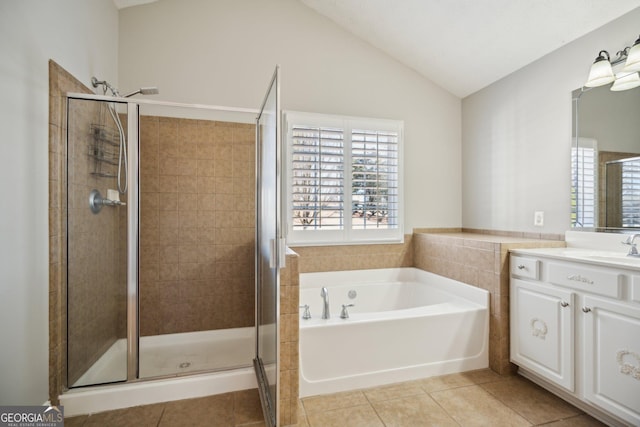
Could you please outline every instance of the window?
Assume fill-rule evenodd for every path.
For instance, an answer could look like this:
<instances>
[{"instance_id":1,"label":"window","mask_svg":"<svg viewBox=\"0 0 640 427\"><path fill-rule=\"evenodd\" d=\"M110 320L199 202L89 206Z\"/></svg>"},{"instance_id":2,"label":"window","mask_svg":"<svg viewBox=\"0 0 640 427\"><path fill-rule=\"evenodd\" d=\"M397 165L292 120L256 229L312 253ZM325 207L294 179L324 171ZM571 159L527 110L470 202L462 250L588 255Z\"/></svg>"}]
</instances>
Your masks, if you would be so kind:
<instances>
[{"instance_id":1,"label":"window","mask_svg":"<svg viewBox=\"0 0 640 427\"><path fill-rule=\"evenodd\" d=\"M571 161L572 169L571 208L571 222L572 226L588 227L594 227L596 215L595 209L596 191L596 172L597 158L596 141L592 139L580 137L577 147L574 142L572 149L572 157Z\"/></svg>"},{"instance_id":2,"label":"window","mask_svg":"<svg viewBox=\"0 0 640 427\"><path fill-rule=\"evenodd\" d=\"M402 214L401 157L403 123L399 121L368 119L293 112L286 112L285 116L287 153L287 197L287 244L346 244L350 243L399 242L403 240Z\"/></svg>"}]
</instances>

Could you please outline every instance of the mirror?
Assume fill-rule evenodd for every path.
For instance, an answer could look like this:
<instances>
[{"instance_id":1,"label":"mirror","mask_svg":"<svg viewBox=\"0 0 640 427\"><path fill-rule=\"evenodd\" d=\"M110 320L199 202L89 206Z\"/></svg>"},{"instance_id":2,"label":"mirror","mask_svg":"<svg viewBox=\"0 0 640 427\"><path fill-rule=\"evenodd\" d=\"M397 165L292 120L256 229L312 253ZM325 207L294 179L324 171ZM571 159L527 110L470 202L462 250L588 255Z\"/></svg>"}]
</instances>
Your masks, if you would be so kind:
<instances>
[{"instance_id":1,"label":"mirror","mask_svg":"<svg viewBox=\"0 0 640 427\"><path fill-rule=\"evenodd\" d=\"M610 84L595 88L582 88L573 92L573 129L571 167L572 175L571 202L572 210L571 225L574 230L604 231L623 229L640 229L640 87L625 91L615 92L610 90Z\"/></svg>"}]
</instances>

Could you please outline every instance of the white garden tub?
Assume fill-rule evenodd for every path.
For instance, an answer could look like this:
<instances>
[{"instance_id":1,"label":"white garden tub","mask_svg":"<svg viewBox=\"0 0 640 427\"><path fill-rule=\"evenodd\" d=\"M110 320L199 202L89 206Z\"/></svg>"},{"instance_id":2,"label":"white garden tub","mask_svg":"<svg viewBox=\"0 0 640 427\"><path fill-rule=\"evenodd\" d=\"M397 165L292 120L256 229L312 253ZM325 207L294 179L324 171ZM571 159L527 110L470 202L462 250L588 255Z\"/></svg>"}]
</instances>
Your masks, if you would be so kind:
<instances>
[{"instance_id":1,"label":"white garden tub","mask_svg":"<svg viewBox=\"0 0 640 427\"><path fill-rule=\"evenodd\" d=\"M482 289L414 268L400 268L317 273L300 274L300 305L309 304L312 319L302 319L304 309L300 309L300 396L303 397L372 386L488 367L489 293ZM330 307L330 319L321 319L323 302L320 295L322 286L328 288ZM349 319L340 318L342 304L355 304L348 308Z\"/></svg>"}]
</instances>

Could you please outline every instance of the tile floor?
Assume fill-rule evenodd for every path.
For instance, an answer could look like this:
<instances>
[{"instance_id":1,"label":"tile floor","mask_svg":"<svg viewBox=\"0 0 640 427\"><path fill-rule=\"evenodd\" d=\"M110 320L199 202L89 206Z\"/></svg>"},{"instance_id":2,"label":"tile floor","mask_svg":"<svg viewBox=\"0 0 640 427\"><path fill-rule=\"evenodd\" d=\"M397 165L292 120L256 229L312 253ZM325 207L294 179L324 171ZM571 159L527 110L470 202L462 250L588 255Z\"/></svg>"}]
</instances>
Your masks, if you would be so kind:
<instances>
[{"instance_id":1,"label":"tile floor","mask_svg":"<svg viewBox=\"0 0 640 427\"><path fill-rule=\"evenodd\" d=\"M298 427L353 427L402 426L412 427L429 426L496 426L596 427L603 424L520 376L502 377L489 370L466 372L366 389L305 398L300 401ZM208 397L157 404L66 419L65 427L88 426L256 426L264 426L257 389Z\"/></svg>"}]
</instances>

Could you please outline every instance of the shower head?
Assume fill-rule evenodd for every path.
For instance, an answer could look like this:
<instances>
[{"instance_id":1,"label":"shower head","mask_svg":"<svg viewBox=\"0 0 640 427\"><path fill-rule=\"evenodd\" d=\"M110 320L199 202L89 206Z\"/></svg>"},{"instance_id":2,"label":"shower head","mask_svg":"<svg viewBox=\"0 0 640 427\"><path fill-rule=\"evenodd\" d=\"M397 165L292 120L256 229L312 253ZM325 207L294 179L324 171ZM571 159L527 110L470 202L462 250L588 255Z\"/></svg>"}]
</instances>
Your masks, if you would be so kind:
<instances>
[{"instance_id":1,"label":"shower head","mask_svg":"<svg viewBox=\"0 0 640 427\"><path fill-rule=\"evenodd\" d=\"M124 96L125 98L133 96L137 94L148 95L152 95L159 94L159 91L157 87L142 87L132 92L125 95Z\"/></svg>"},{"instance_id":2,"label":"shower head","mask_svg":"<svg viewBox=\"0 0 640 427\"><path fill-rule=\"evenodd\" d=\"M102 81L97 79L96 77L92 77L91 82L93 87L96 88L99 86L103 86L103 94L105 94L108 88L111 92L113 97L114 96L119 96L118 90L112 86L106 81Z\"/></svg>"},{"instance_id":3,"label":"shower head","mask_svg":"<svg viewBox=\"0 0 640 427\"><path fill-rule=\"evenodd\" d=\"M157 87L142 87L134 91L122 96L117 89L110 85L107 81L103 81L99 80L95 77L92 77L91 82L94 88L101 86L103 87L103 93L106 93L107 89L110 90L112 95L118 97L123 97L127 98L138 94L147 95L152 95L160 93Z\"/></svg>"}]
</instances>

